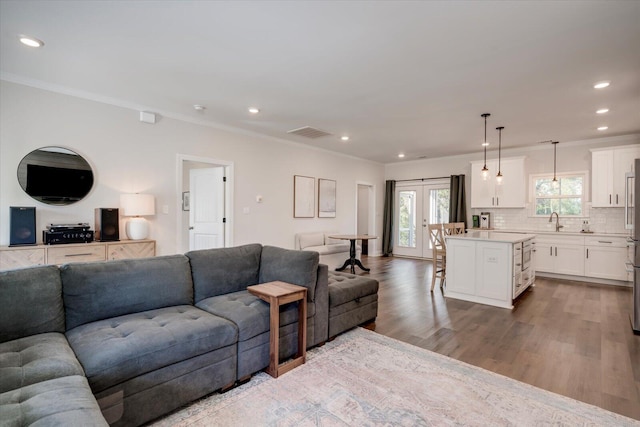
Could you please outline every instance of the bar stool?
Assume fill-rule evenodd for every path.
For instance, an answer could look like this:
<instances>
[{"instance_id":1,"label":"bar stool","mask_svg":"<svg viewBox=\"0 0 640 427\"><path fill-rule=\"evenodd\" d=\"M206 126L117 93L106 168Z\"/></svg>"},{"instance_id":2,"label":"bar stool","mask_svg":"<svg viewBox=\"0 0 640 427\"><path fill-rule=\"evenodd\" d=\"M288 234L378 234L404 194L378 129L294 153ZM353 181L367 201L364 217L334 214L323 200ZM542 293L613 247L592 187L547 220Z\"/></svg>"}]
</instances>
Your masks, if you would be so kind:
<instances>
[{"instance_id":1,"label":"bar stool","mask_svg":"<svg viewBox=\"0 0 640 427\"><path fill-rule=\"evenodd\" d=\"M432 277L431 292L434 288L436 279L440 278L440 285L442 288L446 275L446 248L443 229L443 224L429 224L428 226L430 239L432 248L433 265L432 270Z\"/></svg>"}]
</instances>

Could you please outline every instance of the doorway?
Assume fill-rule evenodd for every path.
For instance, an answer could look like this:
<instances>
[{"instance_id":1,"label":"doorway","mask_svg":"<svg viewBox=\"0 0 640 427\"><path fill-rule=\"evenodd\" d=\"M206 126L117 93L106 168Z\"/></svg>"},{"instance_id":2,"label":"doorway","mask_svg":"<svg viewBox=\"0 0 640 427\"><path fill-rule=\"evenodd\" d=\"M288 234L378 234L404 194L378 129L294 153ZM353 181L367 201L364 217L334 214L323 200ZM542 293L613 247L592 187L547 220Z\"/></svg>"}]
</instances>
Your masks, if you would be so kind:
<instances>
[{"instance_id":1,"label":"doorway","mask_svg":"<svg viewBox=\"0 0 640 427\"><path fill-rule=\"evenodd\" d=\"M397 185L395 197L396 216L394 220L395 238L393 251L394 255L422 258L432 258L432 249L429 237L428 225L432 224L448 222L449 214L449 199L450 185L448 180L439 180L424 184L417 184Z\"/></svg>"},{"instance_id":2,"label":"doorway","mask_svg":"<svg viewBox=\"0 0 640 427\"><path fill-rule=\"evenodd\" d=\"M229 247L233 245L232 227L233 173L233 162L185 155L178 155L177 167L178 171L178 188L177 243L178 251L183 253L190 250Z\"/></svg>"},{"instance_id":3,"label":"doorway","mask_svg":"<svg viewBox=\"0 0 640 427\"><path fill-rule=\"evenodd\" d=\"M372 184L361 182L356 183L357 188L356 211L356 234L375 235L375 186ZM367 255L375 253L374 248L375 240L362 240L362 254Z\"/></svg>"}]
</instances>

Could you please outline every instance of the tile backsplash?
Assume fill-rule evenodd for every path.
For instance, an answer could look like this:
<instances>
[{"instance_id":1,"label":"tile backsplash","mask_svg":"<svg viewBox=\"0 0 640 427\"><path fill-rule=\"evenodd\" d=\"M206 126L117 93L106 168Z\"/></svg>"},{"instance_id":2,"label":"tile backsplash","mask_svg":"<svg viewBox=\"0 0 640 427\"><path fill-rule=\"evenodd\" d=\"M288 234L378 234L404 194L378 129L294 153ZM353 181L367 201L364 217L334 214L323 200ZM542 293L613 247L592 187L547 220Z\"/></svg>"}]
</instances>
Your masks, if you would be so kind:
<instances>
[{"instance_id":1,"label":"tile backsplash","mask_svg":"<svg viewBox=\"0 0 640 427\"><path fill-rule=\"evenodd\" d=\"M582 230L583 222L588 221L590 230L597 233L631 234L624 227L624 208L591 208L588 203L584 217L566 217L560 216L560 225L564 226L561 231L570 232L578 232ZM471 215L478 215L482 212L490 212L490 224L493 229L538 231L555 231L555 215L552 222L549 222L549 217L536 217L530 216L530 209L528 205L525 209L471 209Z\"/></svg>"}]
</instances>

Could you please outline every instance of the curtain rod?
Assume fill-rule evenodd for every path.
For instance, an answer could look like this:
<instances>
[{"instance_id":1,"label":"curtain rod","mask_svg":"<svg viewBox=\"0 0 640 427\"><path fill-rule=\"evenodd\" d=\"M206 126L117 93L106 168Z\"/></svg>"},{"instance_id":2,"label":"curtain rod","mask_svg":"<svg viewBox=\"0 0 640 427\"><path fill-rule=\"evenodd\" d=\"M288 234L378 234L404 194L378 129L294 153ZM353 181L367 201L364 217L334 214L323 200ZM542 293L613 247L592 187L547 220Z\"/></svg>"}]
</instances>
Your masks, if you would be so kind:
<instances>
[{"instance_id":1,"label":"curtain rod","mask_svg":"<svg viewBox=\"0 0 640 427\"><path fill-rule=\"evenodd\" d=\"M443 176L445 177L440 177L424 178L408 179L398 180L394 180L397 182L416 181L436 180L444 179L448 179L451 177L449 176Z\"/></svg>"}]
</instances>

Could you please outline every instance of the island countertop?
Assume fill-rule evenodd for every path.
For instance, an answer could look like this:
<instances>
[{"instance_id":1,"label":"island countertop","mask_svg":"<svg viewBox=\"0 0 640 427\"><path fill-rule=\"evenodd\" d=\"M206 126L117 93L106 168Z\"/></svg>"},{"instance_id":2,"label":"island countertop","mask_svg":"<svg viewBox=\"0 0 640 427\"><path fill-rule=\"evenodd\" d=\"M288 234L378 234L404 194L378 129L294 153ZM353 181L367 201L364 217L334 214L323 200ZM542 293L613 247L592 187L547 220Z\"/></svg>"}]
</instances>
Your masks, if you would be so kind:
<instances>
[{"instance_id":1,"label":"island countertop","mask_svg":"<svg viewBox=\"0 0 640 427\"><path fill-rule=\"evenodd\" d=\"M535 238L535 234L510 233L493 231L477 231L473 230L464 234L444 236L447 239L470 239L487 241L511 243L516 243L521 242Z\"/></svg>"}]
</instances>

